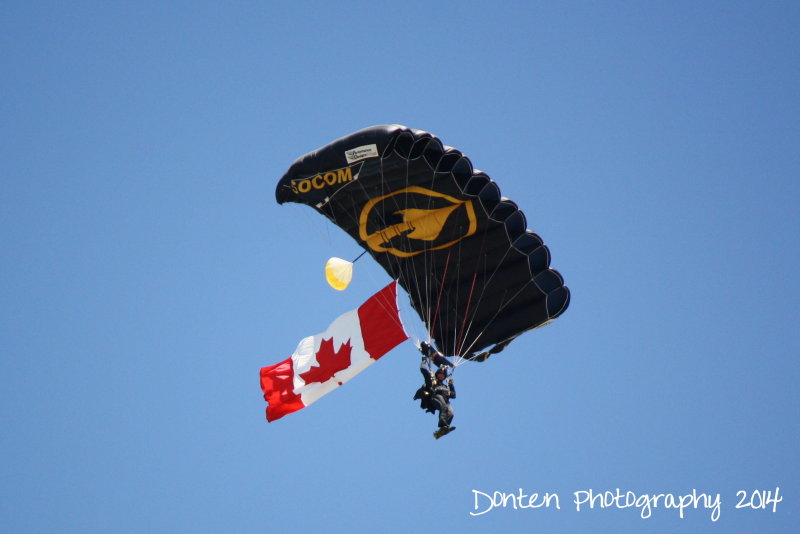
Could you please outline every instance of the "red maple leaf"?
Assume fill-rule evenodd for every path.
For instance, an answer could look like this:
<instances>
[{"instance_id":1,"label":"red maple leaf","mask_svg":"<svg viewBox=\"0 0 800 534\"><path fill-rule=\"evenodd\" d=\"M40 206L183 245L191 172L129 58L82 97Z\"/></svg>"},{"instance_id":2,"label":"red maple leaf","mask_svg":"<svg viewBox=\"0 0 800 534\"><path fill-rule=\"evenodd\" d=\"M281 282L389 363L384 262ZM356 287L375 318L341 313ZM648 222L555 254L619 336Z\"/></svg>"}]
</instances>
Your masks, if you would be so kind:
<instances>
[{"instance_id":1,"label":"red maple leaf","mask_svg":"<svg viewBox=\"0 0 800 534\"><path fill-rule=\"evenodd\" d=\"M312 366L307 372L299 374L306 384L314 382L324 382L333 377L336 372L346 369L351 366L351 353L352 347L349 340L340 346L339 350L335 352L333 349L333 338L327 340L323 339L319 350L316 354L317 366Z\"/></svg>"}]
</instances>

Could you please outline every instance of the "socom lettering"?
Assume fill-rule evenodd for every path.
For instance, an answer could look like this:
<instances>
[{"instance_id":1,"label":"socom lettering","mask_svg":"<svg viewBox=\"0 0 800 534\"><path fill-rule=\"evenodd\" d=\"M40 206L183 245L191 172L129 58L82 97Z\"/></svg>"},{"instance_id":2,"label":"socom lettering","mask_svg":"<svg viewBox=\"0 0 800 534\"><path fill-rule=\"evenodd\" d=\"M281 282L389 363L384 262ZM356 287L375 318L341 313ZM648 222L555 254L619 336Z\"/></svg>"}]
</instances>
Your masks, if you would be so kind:
<instances>
[{"instance_id":1,"label":"socom lettering","mask_svg":"<svg viewBox=\"0 0 800 534\"><path fill-rule=\"evenodd\" d=\"M354 179L353 172L351 167L343 168L318 174L312 177L291 181L292 191L296 194L304 194L314 190L319 190L327 187L350 182Z\"/></svg>"}]
</instances>

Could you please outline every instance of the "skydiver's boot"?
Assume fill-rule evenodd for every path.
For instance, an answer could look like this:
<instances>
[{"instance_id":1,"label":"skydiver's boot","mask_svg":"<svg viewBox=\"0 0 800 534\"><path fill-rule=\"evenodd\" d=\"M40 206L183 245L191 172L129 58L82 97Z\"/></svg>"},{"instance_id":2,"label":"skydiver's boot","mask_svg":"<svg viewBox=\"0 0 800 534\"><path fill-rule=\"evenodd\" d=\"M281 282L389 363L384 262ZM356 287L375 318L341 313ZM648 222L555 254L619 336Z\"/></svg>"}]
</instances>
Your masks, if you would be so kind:
<instances>
[{"instance_id":1,"label":"skydiver's boot","mask_svg":"<svg viewBox=\"0 0 800 534\"><path fill-rule=\"evenodd\" d=\"M454 426L443 426L433 433L434 439L438 439L447 434L455 430L457 428Z\"/></svg>"}]
</instances>

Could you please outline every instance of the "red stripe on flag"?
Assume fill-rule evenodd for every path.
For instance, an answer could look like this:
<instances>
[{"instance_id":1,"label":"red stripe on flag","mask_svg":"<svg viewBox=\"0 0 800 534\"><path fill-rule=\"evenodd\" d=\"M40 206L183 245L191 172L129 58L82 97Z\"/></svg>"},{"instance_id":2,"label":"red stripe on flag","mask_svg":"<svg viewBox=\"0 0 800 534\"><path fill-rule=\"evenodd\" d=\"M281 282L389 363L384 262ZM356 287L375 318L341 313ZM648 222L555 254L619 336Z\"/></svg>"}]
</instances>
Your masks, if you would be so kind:
<instances>
[{"instance_id":1,"label":"red stripe on flag","mask_svg":"<svg viewBox=\"0 0 800 534\"><path fill-rule=\"evenodd\" d=\"M358 313L365 350L369 353L371 358L376 360L407 339L409 338L403 329L398 313L397 305L396 282L393 282L374 295L358 308Z\"/></svg>"},{"instance_id":2,"label":"red stripe on flag","mask_svg":"<svg viewBox=\"0 0 800 534\"><path fill-rule=\"evenodd\" d=\"M268 421L273 421L305 407L299 395L295 394L293 380L294 372L291 358L277 364L262 368L260 372L261 380L261 386L265 399L269 404L266 409L266 417Z\"/></svg>"}]
</instances>

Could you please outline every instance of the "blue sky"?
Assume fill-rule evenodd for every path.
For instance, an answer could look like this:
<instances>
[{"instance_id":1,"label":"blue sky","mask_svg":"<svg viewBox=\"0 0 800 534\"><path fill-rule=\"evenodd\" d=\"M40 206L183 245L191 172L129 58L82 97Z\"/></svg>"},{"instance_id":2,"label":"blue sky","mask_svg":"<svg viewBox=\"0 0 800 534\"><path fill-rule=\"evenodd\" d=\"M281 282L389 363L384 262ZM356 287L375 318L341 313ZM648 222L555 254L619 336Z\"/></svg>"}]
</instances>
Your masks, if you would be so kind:
<instances>
[{"instance_id":1,"label":"blue sky","mask_svg":"<svg viewBox=\"0 0 800 534\"><path fill-rule=\"evenodd\" d=\"M6 532L409 532L433 527L465 532L791 532L800 517L798 314L800 123L799 6L792 2L500 2L398 2L6 2L0 22L0 182L1 416L0 529ZM419 383L417 351L406 342L339 391L300 412L266 424L258 368L287 358L301 337L316 333L389 282L383 271L367 260L356 263L356 281L342 294L327 288L321 269L329 256L355 257L361 249L306 206L275 204L274 185L295 158L349 132L380 123L398 123L430 131L465 153L525 210L530 227L543 237L572 292L572 306L555 324L517 339L501 356L457 370L456 433L434 442L435 419L410 400ZM717 522L706 509L657 509L645 520L636 508L575 510L572 492L617 490L638 495L706 493L722 498ZM475 517L475 492L513 492L558 494L561 509L495 509ZM739 490L748 497L780 487L777 509L737 509Z\"/></svg>"}]
</instances>

